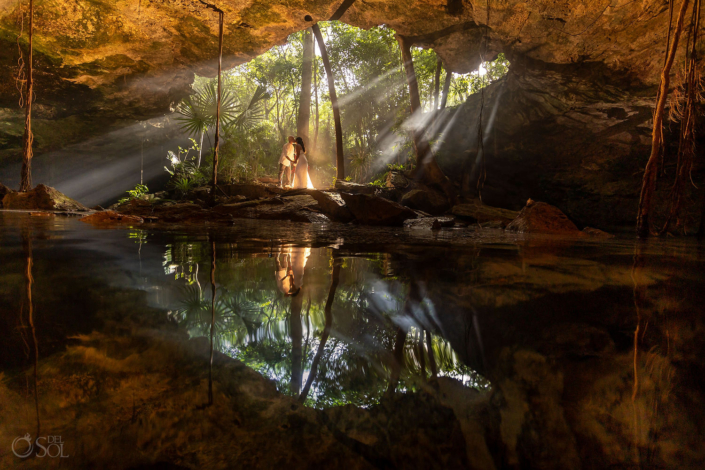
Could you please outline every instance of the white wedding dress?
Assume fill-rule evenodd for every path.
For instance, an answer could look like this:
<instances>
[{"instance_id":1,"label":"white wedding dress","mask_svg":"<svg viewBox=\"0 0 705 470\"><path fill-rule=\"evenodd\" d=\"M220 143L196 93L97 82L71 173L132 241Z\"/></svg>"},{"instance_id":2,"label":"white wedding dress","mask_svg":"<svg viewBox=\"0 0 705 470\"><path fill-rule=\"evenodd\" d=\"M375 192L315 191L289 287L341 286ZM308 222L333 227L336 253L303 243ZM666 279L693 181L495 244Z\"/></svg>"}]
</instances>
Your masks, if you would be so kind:
<instances>
[{"instance_id":1,"label":"white wedding dress","mask_svg":"<svg viewBox=\"0 0 705 470\"><path fill-rule=\"evenodd\" d=\"M300 154L296 167L296 172L295 172L293 188L296 189L315 189L310 179L308 168L308 162L305 154Z\"/></svg>"}]
</instances>

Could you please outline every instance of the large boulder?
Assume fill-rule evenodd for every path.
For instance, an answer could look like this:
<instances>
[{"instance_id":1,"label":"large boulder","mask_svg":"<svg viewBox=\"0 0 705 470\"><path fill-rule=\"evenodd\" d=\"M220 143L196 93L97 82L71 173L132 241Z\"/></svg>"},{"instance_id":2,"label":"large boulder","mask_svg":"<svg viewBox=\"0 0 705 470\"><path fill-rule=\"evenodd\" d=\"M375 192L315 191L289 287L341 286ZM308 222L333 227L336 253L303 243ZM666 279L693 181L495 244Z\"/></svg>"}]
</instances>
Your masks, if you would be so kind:
<instances>
[{"instance_id":1,"label":"large boulder","mask_svg":"<svg viewBox=\"0 0 705 470\"><path fill-rule=\"evenodd\" d=\"M316 200L321 211L332 220L339 222L346 223L351 221L355 218L352 213L345 203L340 194L332 192L316 191L309 191L310 196Z\"/></svg>"},{"instance_id":2,"label":"large boulder","mask_svg":"<svg viewBox=\"0 0 705 470\"><path fill-rule=\"evenodd\" d=\"M417 218L417 214L409 208L383 198L360 194L353 194L341 193L341 196L356 219L360 224L367 225L392 226L402 226L405 220Z\"/></svg>"},{"instance_id":3,"label":"large boulder","mask_svg":"<svg viewBox=\"0 0 705 470\"><path fill-rule=\"evenodd\" d=\"M565 214L559 209L546 203L533 201L529 199L525 207L521 210L519 214L511 223L507 225L506 230L521 233L549 233L554 234L577 235L582 234L573 222L569 220Z\"/></svg>"},{"instance_id":4,"label":"large boulder","mask_svg":"<svg viewBox=\"0 0 705 470\"><path fill-rule=\"evenodd\" d=\"M6 195L14 192L14 191L1 183L0 184L0 208L3 208L3 200L5 196Z\"/></svg>"},{"instance_id":5,"label":"large boulder","mask_svg":"<svg viewBox=\"0 0 705 470\"><path fill-rule=\"evenodd\" d=\"M89 211L90 209L53 188L40 183L35 188L25 192L11 192L5 195L2 201L4 209L27 210L73 211Z\"/></svg>"},{"instance_id":6,"label":"large boulder","mask_svg":"<svg viewBox=\"0 0 705 470\"><path fill-rule=\"evenodd\" d=\"M442 193L428 188L418 188L411 190L404 195L401 200L402 205L434 215L439 215L447 212L450 207L448 200Z\"/></svg>"},{"instance_id":7,"label":"large boulder","mask_svg":"<svg viewBox=\"0 0 705 470\"><path fill-rule=\"evenodd\" d=\"M515 219L520 214L516 211L488 206L483 204L478 200L469 203L459 204L454 206L451 211L453 215L460 217L474 223L481 223L496 221L500 221L505 226Z\"/></svg>"},{"instance_id":8,"label":"large boulder","mask_svg":"<svg viewBox=\"0 0 705 470\"><path fill-rule=\"evenodd\" d=\"M336 180L335 188L342 192L353 194L364 194L371 195L375 193L376 187L374 186L344 181L340 180Z\"/></svg>"},{"instance_id":9,"label":"large boulder","mask_svg":"<svg viewBox=\"0 0 705 470\"><path fill-rule=\"evenodd\" d=\"M227 215L233 218L259 219L266 220L285 220L297 222L316 223L324 223L330 221L327 217L319 212L317 201L311 196L306 194L268 199L231 204L224 204L214 207L212 212L216 214Z\"/></svg>"},{"instance_id":10,"label":"large boulder","mask_svg":"<svg viewBox=\"0 0 705 470\"><path fill-rule=\"evenodd\" d=\"M404 172L397 170L392 170L388 172L385 184L387 188L401 189L402 190L409 189L413 189L417 185L415 181L407 176Z\"/></svg>"},{"instance_id":11,"label":"large boulder","mask_svg":"<svg viewBox=\"0 0 705 470\"><path fill-rule=\"evenodd\" d=\"M287 191L274 185L267 185L255 183L244 183L242 184L230 184L218 185L218 189L228 196L244 196L250 199L256 199L264 197L274 197Z\"/></svg>"}]
</instances>

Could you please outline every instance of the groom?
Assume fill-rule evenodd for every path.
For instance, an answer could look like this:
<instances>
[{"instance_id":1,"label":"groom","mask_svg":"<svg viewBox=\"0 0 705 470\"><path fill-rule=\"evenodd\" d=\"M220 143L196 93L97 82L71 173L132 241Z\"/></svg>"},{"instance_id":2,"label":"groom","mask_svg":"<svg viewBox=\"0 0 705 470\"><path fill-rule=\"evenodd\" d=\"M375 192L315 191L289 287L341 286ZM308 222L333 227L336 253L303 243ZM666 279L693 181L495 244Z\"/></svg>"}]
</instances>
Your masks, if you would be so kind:
<instances>
[{"instance_id":1,"label":"groom","mask_svg":"<svg viewBox=\"0 0 705 470\"><path fill-rule=\"evenodd\" d=\"M279 161L279 173L278 175L279 187L284 187L282 178L286 169L288 171L287 180L290 186L292 184L295 170L294 162L295 148L295 138L292 136L288 136L288 141L284 144Z\"/></svg>"}]
</instances>

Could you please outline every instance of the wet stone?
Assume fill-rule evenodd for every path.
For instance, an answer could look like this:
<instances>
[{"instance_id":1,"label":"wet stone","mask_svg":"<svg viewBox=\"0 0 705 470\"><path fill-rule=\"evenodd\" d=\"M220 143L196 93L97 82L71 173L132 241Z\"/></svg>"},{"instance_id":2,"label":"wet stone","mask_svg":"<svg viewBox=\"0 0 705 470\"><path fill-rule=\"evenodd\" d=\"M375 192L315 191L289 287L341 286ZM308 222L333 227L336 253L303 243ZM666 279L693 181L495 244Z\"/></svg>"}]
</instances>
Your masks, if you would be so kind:
<instances>
[{"instance_id":1,"label":"wet stone","mask_svg":"<svg viewBox=\"0 0 705 470\"><path fill-rule=\"evenodd\" d=\"M529 199L526 205L515 219L507 225L506 230L522 233L548 233L553 234L576 235L580 234L580 232L572 221L559 209L546 203L533 201Z\"/></svg>"},{"instance_id":2,"label":"wet stone","mask_svg":"<svg viewBox=\"0 0 705 470\"><path fill-rule=\"evenodd\" d=\"M3 206L5 209L26 210L78 211L89 211L89 209L80 203L68 197L54 188L47 186L43 184L39 184L34 188L26 192L15 192L7 193L3 199Z\"/></svg>"},{"instance_id":3,"label":"wet stone","mask_svg":"<svg viewBox=\"0 0 705 470\"><path fill-rule=\"evenodd\" d=\"M401 205L385 199L361 194L350 194L342 193L341 196L359 224L372 225L402 226L406 220L417 218L417 214L412 210Z\"/></svg>"}]
</instances>

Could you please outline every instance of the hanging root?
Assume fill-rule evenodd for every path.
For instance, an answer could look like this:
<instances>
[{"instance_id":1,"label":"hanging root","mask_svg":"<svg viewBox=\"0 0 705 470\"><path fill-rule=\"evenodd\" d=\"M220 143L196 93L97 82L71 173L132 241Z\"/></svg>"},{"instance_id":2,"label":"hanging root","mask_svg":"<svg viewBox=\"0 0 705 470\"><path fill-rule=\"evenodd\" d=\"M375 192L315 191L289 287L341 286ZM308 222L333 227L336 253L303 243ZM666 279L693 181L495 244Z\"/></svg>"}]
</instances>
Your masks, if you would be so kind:
<instances>
[{"instance_id":1,"label":"hanging root","mask_svg":"<svg viewBox=\"0 0 705 470\"><path fill-rule=\"evenodd\" d=\"M671 190L667 218L660 232L661 235L668 230L671 223L675 220L675 230L683 230L683 220L678 216L682 205L684 192L688 181L692 181L691 175L695 153L695 136L699 105L703 100L703 85L701 65L698 59L696 46L698 42L700 30L699 26L700 22L701 1L697 1L693 7L690 25L688 32L687 52L684 69L681 74L680 86L676 87L670 102L671 108L669 118L674 121L680 120L680 131L675 180Z\"/></svg>"},{"instance_id":2,"label":"hanging root","mask_svg":"<svg viewBox=\"0 0 705 470\"><path fill-rule=\"evenodd\" d=\"M480 202L482 203L482 192L486 179L486 159L484 149L484 140L482 124L483 124L484 97L485 80L487 76L487 72L482 78L483 81L481 91L481 104L479 116L478 131L478 146L477 151L479 158L479 168L478 179L476 187ZM490 14L490 0L487 0L487 15L483 38L482 49L480 60L482 65L484 63L487 50L489 30Z\"/></svg>"}]
</instances>

